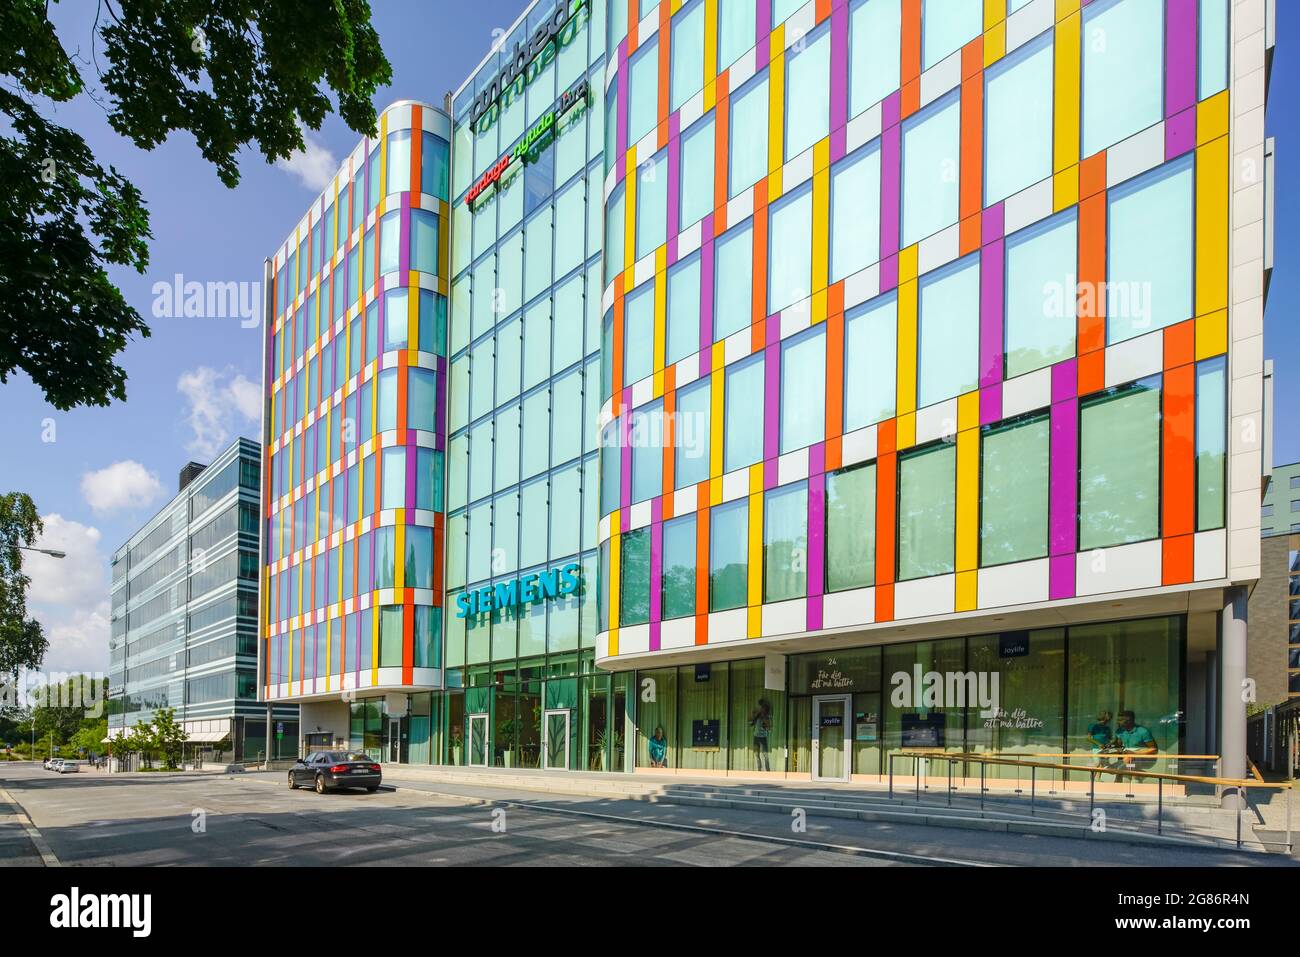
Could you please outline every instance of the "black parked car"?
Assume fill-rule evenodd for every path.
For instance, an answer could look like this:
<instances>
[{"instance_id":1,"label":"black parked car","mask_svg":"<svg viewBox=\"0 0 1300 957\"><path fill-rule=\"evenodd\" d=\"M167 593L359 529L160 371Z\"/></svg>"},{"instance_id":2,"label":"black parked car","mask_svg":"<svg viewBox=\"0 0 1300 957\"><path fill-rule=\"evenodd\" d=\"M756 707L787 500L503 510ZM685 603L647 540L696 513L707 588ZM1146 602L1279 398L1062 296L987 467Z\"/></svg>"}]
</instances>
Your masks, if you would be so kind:
<instances>
[{"instance_id":1,"label":"black parked car","mask_svg":"<svg viewBox=\"0 0 1300 957\"><path fill-rule=\"evenodd\" d=\"M315 751L298 760L288 774L289 789L312 785L318 794L339 788L364 788L369 792L375 792L381 783L381 766L362 752L342 751Z\"/></svg>"}]
</instances>

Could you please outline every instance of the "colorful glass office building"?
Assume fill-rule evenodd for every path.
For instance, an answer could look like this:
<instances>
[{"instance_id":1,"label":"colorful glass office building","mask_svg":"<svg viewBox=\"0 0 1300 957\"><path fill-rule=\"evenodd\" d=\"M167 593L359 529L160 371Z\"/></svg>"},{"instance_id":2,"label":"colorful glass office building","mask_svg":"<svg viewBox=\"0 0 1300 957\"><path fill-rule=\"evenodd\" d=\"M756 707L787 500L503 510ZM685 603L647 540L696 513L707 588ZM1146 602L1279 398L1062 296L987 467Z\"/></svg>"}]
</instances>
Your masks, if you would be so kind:
<instances>
[{"instance_id":1,"label":"colorful glass office building","mask_svg":"<svg viewBox=\"0 0 1300 957\"><path fill-rule=\"evenodd\" d=\"M267 266L273 318L266 325L263 510L266 527L262 597L264 632L262 694L269 702L288 699L305 703L304 740L348 741L354 725L369 744L378 739L381 716L405 704L407 693L441 685L445 408L450 126L443 110L403 100L380 114L377 137L361 142Z\"/></svg>"},{"instance_id":2,"label":"colorful glass office building","mask_svg":"<svg viewBox=\"0 0 1300 957\"><path fill-rule=\"evenodd\" d=\"M902 746L1056 755L1138 740L1164 754L1222 754L1227 774L1244 760L1245 594L1259 574L1260 474L1265 439L1262 334L1270 207L1262 116L1273 24L1267 0L613 0L532 4L449 102L450 111L391 107L379 143L360 146L339 181L366 173L360 208L328 193L271 262L278 291L268 341L268 697L303 701L303 728L410 762L873 779ZM362 368L312 386L310 366L343 333L361 339ZM354 401L377 411L353 447L325 442L320 416ZM442 326L425 350L425 304L404 293L405 339L389 350L385 297L418 285ZM393 126L421 125L450 153L394 151ZM352 219L322 258L312 246L332 202ZM444 193L418 191L431 155L443 156ZM405 452L406 473L388 505L388 450ZM331 280L359 247L364 279ZM425 277L412 245L436 236ZM418 395L399 375L433 371ZM426 234L407 224L417 210L433 219ZM438 496L420 508L422 478Z\"/></svg>"}]
</instances>

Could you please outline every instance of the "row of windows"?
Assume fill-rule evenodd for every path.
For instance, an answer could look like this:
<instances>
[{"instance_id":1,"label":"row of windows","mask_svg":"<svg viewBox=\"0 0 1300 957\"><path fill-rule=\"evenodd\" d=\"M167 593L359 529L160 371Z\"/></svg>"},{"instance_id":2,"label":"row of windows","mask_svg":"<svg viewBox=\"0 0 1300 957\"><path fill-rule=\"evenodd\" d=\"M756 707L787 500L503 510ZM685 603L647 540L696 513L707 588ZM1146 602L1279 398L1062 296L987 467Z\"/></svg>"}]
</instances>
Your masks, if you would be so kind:
<instances>
[{"instance_id":1,"label":"row of windows","mask_svg":"<svg viewBox=\"0 0 1300 957\"><path fill-rule=\"evenodd\" d=\"M191 555L195 555L207 551L237 532L248 535L256 535L258 531L257 505L247 502L238 502L191 534L189 543Z\"/></svg>"},{"instance_id":2,"label":"row of windows","mask_svg":"<svg viewBox=\"0 0 1300 957\"><path fill-rule=\"evenodd\" d=\"M260 464L257 460L240 457L230 462L217 475L210 477L203 475L204 481L193 490L190 500L190 520L195 520L214 505L237 488L247 489L257 491L260 487Z\"/></svg>"},{"instance_id":3,"label":"row of windows","mask_svg":"<svg viewBox=\"0 0 1300 957\"><path fill-rule=\"evenodd\" d=\"M558 466L596 448L597 391L595 382L597 360L593 357L581 368L576 367L530 391L518 401L505 399L492 416L479 419L472 427L453 438L448 446L452 469L449 492L449 508L453 509L537 475L551 466Z\"/></svg>"},{"instance_id":4,"label":"row of windows","mask_svg":"<svg viewBox=\"0 0 1300 957\"><path fill-rule=\"evenodd\" d=\"M311 359L285 383L276 402L272 427L273 434L281 435L339 389L344 389L383 354L413 348L436 355L445 355L447 314L446 298L432 290L398 287L387 290L321 347L318 357ZM413 318L418 330L413 337L410 326Z\"/></svg>"},{"instance_id":5,"label":"row of windows","mask_svg":"<svg viewBox=\"0 0 1300 957\"><path fill-rule=\"evenodd\" d=\"M474 205L460 201L452 208L457 240L452 249L452 273L457 276L471 260L478 260L502 237L507 236L520 222L529 217L554 194L565 192L565 188L586 165L598 157L603 145L602 113L594 101L565 114L562 124L553 127L546 140L536 144L523 162L514 164L493 187L476 199ZM591 203L599 210L603 196L600 191L601 167L597 162L590 167ZM589 99L598 102L601 80L599 67L588 79ZM574 185L578 195L568 199L574 208L581 205L582 187ZM507 144L500 155L509 155L512 148Z\"/></svg>"},{"instance_id":6,"label":"row of windows","mask_svg":"<svg viewBox=\"0 0 1300 957\"><path fill-rule=\"evenodd\" d=\"M187 653L188 667L192 668L237 655L257 655L257 639L255 633L250 632L231 634L218 639L202 643L189 649Z\"/></svg>"},{"instance_id":7,"label":"row of windows","mask_svg":"<svg viewBox=\"0 0 1300 957\"><path fill-rule=\"evenodd\" d=\"M188 633L193 634L236 617L242 617L255 619L258 613L258 597L255 591L239 589L237 591L209 604L190 611L188 618Z\"/></svg>"},{"instance_id":8,"label":"row of windows","mask_svg":"<svg viewBox=\"0 0 1300 957\"><path fill-rule=\"evenodd\" d=\"M183 638L183 631L178 627L178 623L171 622L131 641L125 646L127 657L137 660L142 655L172 641Z\"/></svg>"},{"instance_id":9,"label":"row of windows","mask_svg":"<svg viewBox=\"0 0 1300 957\"><path fill-rule=\"evenodd\" d=\"M312 543L344 530L347 525L381 510L411 508L435 511L443 511L443 452L425 447L390 446L364 457L328 480L320 482L290 505L275 511L270 520L268 549L273 562Z\"/></svg>"},{"instance_id":10,"label":"row of windows","mask_svg":"<svg viewBox=\"0 0 1300 957\"><path fill-rule=\"evenodd\" d=\"M304 680L356 671L367 671L375 667L403 667L403 632L405 615L412 618L413 652L412 663L415 668L437 668L441 666L442 609L426 605L389 605L378 607L378 653L376 657L372 635L376 611L370 608L270 637L267 649L267 672L271 683Z\"/></svg>"},{"instance_id":11,"label":"row of windows","mask_svg":"<svg viewBox=\"0 0 1300 957\"><path fill-rule=\"evenodd\" d=\"M175 653L125 670L125 681L133 684L153 679L170 674L178 670L178 657Z\"/></svg>"},{"instance_id":12,"label":"row of windows","mask_svg":"<svg viewBox=\"0 0 1300 957\"><path fill-rule=\"evenodd\" d=\"M169 689L165 686L124 695L110 694L108 702L109 713L131 714L136 712L157 710L168 707L170 703Z\"/></svg>"},{"instance_id":13,"label":"row of windows","mask_svg":"<svg viewBox=\"0 0 1300 957\"><path fill-rule=\"evenodd\" d=\"M582 586L578 594L526 606L517 612L497 612L477 618L458 618L450 614L447 619L446 668L456 669L466 664L479 664L491 660L499 662L551 653L555 654L593 648L598 626L596 600L597 553L592 551L580 556ZM454 687L458 677L454 672L448 672L446 687ZM448 594L448 607L456 607L456 594ZM472 672L467 679L472 683L476 678Z\"/></svg>"},{"instance_id":14,"label":"row of windows","mask_svg":"<svg viewBox=\"0 0 1300 957\"><path fill-rule=\"evenodd\" d=\"M172 611L184 598L184 586L170 587L141 606L130 611L125 619L119 620L126 623L122 633L139 629Z\"/></svg>"},{"instance_id":15,"label":"row of windows","mask_svg":"<svg viewBox=\"0 0 1300 957\"><path fill-rule=\"evenodd\" d=\"M294 367L316 341L342 322L348 309L359 299L364 291L372 289L381 277L397 275L401 264L400 211L392 211L384 215L377 225L367 230L362 242L350 249L343 266L323 275L319 287L311 292L295 313L286 318L272 340L272 379ZM438 214L417 208L410 211L409 269L433 276L438 274ZM400 301L386 300L386 312L397 327L391 335L394 340L406 337L403 331L407 291L402 287ZM332 339L338 339L342 332L336 331ZM360 347L349 343L351 350ZM434 348L425 351L443 352ZM369 309L377 308L373 301Z\"/></svg>"},{"instance_id":16,"label":"row of windows","mask_svg":"<svg viewBox=\"0 0 1300 957\"><path fill-rule=\"evenodd\" d=\"M1004 244L1001 274L987 268L988 252L975 253L919 277L917 403L920 408L973 389L990 371L1010 379L1075 355L1080 300L1089 314L1105 315L1109 345L1191 318L1193 313L1194 165L1189 154L1110 191L1107 198L1106 282L1097 290L1079 283L1079 222L1073 208L1011 234ZM668 270L664 284L666 325L664 362L669 365L751 326L754 255L767 256L767 314L774 314L809 296L813 243L812 187L809 183L768 208L769 248L755 250L753 218L732 227L707 250L697 250ZM831 172L831 281L876 261L879 231L879 146L873 143L841 161ZM622 383L631 384L654 372L656 282L651 279L625 296ZM886 409L893 407L897 294L891 292L849 314L874 317L861 325L877 339L872 352L879 373L869 376ZM992 281L1002 288L1002 354L992 370L980 367L982 287ZM603 348L606 397L613 388L612 308L606 315ZM712 258L712 283L702 285L701 270ZM712 288L712 302L703 303L701 289ZM706 308L713 322L700 322Z\"/></svg>"},{"instance_id":17,"label":"row of windows","mask_svg":"<svg viewBox=\"0 0 1300 957\"><path fill-rule=\"evenodd\" d=\"M726 367L717 386L723 389L721 472L731 472L767 458L764 438L769 428L778 430L780 455L812 445L826 438L826 330L818 326L783 342L779 354L779 382L770 381L765 371L769 356L762 352ZM662 398L639 407L626 416L627 433L621 435L622 419L608 424L601 440L601 514L663 494L665 461L672 466L672 489L686 488L717 474L712 465L716 453L711 447L714 377L706 377L677 390L672 421L666 421ZM891 302L883 319L876 308L846 318L843 361L843 431L848 432L894 415L894 322ZM1198 387L1196 443L1203 454L1223 456L1226 438L1224 420L1226 400L1222 358L1201 363ZM630 502L622 502L624 449L631 446ZM776 389L778 422L766 423L765 396Z\"/></svg>"},{"instance_id":18,"label":"row of windows","mask_svg":"<svg viewBox=\"0 0 1300 957\"><path fill-rule=\"evenodd\" d=\"M1081 155L1090 156L1161 120L1165 105L1164 0L1103 0L1084 8L1079 54L1082 68ZM1053 35L1049 32L985 70L985 205L990 205L1051 174L1053 123ZM957 178L943 160L956 164L957 104L954 98L904 124L904 154L921 153L911 186L904 184L904 246L909 245L955 220ZM849 117L856 116L900 87L903 0L859 0L849 8ZM829 133L830 43L828 22L785 50L784 160L796 157ZM731 95L729 196L735 196L768 173L769 78L765 69ZM675 111L705 86L704 3L696 0L677 12L671 23L669 112ZM927 0L922 9L922 67L928 69L982 33L984 4L967 0ZM627 143L634 144L652 130L658 121L659 45L665 38L660 34L640 46L628 65ZM1198 99L1212 95L1227 86L1228 0L1200 0ZM721 72L755 44L755 0L718 0L717 68ZM804 4L788 0L774 0L773 25ZM623 35L611 10L611 46ZM612 143L614 109L607 110L607 136ZM607 169L620 158L607 145Z\"/></svg>"},{"instance_id":19,"label":"row of windows","mask_svg":"<svg viewBox=\"0 0 1300 957\"><path fill-rule=\"evenodd\" d=\"M257 689L256 671L241 669L186 681L185 700L189 705L237 698L255 698Z\"/></svg>"},{"instance_id":20,"label":"row of windows","mask_svg":"<svg viewBox=\"0 0 1300 957\"><path fill-rule=\"evenodd\" d=\"M537 479L478 502L465 511L451 515L448 520L448 557L447 588L455 588L535 565L555 564L583 549L595 546L596 515L595 456L580 462L575 461Z\"/></svg>"},{"instance_id":21,"label":"row of windows","mask_svg":"<svg viewBox=\"0 0 1300 957\"><path fill-rule=\"evenodd\" d=\"M144 593L176 572L185 562L185 546L181 542L168 552L159 557L140 572L133 574L126 587L119 592L122 601L114 603L124 605L129 596L141 597Z\"/></svg>"},{"instance_id":22,"label":"row of windows","mask_svg":"<svg viewBox=\"0 0 1300 957\"><path fill-rule=\"evenodd\" d=\"M258 577L258 556L256 552L242 549L238 549L212 561L196 562L192 565L194 572L189 579L189 599L194 600L217 588L239 579L247 581L256 581Z\"/></svg>"},{"instance_id":23,"label":"row of windows","mask_svg":"<svg viewBox=\"0 0 1300 957\"><path fill-rule=\"evenodd\" d=\"M274 454L271 493L274 499L347 456L375 436L398 428L400 378L405 373L405 429L438 432L438 378L435 370L413 367L385 369L370 377L286 443Z\"/></svg>"},{"instance_id":24,"label":"row of windows","mask_svg":"<svg viewBox=\"0 0 1300 957\"><path fill-rule=\"evenodd\" d=\"M173 512L171 516L146 535L144 539L139 542L129 550L127 560L123 565L124 569L129 569L134 573L135 568L140 565L150 556L165 545L177 531L178 527L184 523L184 514L179 512Z\"/></svg>"},{"instance_id":25,"label":"row of windows","mask_svg":"<svg viewBox=\"0 0 1300 957\"><path fill-rule=\"evenodd\" d=\"M580 266L600 253L600 204L596 180L577 180L556 197L554 206L545 206L452 284L451 352L455 354L496 326L519 316L521 306L527 304L523 315L531 315L540 309L551 310L544 294L556 284L555 313L573 310L579 320L583 312ZM599 313L600 289L599 270L594 263L588 269L589 299L595 298L590 307ZM557 297L577 279L574 301L561 302ZM595 195L584 199L588 181Z\"/></svg>"},{"instance_id":26,"label":"row of windows","mask_svg":"<svg viewBox=\"0 0 1300 957\"><path fill-rule=\"evenodd\" d=\"M276 315L282 315L295 293L305 292L311 276L319 274L335 252L344 248L356 229L362 225L368 213L374 210L383 196L411 190L411 129L401 129L388 134L386 178L381 187L380 162L382 154L378 140L374 143L367 162L358 164L349 184L339 191L337 212L332 196L326 206L323 215L281 265L276 278ZM448 197L449 145L443 138L421 131L420 191L445 201Z\"/></svg>"},{"instance_id":27,"label":"row of windows","mask_svg":"<svg viewBox=\"0 0 1300 957\"><path fill-rule=\"evenodd\" d=\"M1157 377L1082 399L1079 411L1078 550L1087 550L1150 540L1160 536L1162 404L1161 383ZM763 601L779 601L807 595L809 514L823 513L827 592L875 584L878 492L877 462L827 473L821 509L810 511L807 480L768 490L763 497L763 567L761 571ZM979 566L984 567L1045 557L1049 550L1050 420L1044 412L982 428L980 432ZM896 476L879 488L897 487L896 581L945 574L955 571L957 452L954 442L942 441L899 454ZM1225 362L1218 359L1202 363L1199 369L1196 474L1196 528L1203 531L1224 525ZM746 606L748 589L749 498L709 508L707 529L708 611ZM698 515L690 514L663 524L662 616L668 618L697 613ZM649 620L651 528L641 528L621 535L621 623L627 625ZM606 542L601 561L609 559Z\"/></svg>"},{"instance_id":28,"label":"row of windows","mask_svg":"<svg viewBox=\"0 0 1300 957\"><path fill-rule=\"evenodd\" d=\"M579 271L554 288L553 295L541 298L521 315L507 320L450 363L448 429L452 434L493 410L511 403L548 379L568 373L580 359L596 351L598 339L599 294L597 290L599 266L594 262L585 275Z\"/></svg>"},{"instance_id":29,"label":"row of windows","mask_svg":"<svg viewBox=\"0 0 1300 957\"><path fill-rule=\"evenodd\" d=\"M348 540L273 576L269 583L268 605L274 620L283 621L294 615L321 608L380 589L403 588L433 589L434 585L434 529L428 525L380 526ZM402 569L397 567L399 537L402 545Z\"/></svg>"}]
</instances>

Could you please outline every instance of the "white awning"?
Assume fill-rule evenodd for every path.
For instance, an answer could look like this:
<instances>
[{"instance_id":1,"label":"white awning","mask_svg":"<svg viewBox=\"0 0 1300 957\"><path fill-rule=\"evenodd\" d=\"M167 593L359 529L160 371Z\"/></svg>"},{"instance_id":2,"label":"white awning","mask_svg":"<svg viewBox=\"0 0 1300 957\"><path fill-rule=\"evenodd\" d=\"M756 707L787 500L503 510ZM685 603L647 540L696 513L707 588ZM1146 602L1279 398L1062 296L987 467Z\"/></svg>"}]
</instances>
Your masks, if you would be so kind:
<instances>
[{"instance_id":1,"label":"white awning","mask_svg":"<svg viewBox=\"0 0 1300 957\"><path fill-rule=\"evenodd\" d=\"M187 743L214 743L219 742L229 737L229 732L223 731L210 731L208 732L195 732L188 735Z\"/></svg>"}]
</instances>

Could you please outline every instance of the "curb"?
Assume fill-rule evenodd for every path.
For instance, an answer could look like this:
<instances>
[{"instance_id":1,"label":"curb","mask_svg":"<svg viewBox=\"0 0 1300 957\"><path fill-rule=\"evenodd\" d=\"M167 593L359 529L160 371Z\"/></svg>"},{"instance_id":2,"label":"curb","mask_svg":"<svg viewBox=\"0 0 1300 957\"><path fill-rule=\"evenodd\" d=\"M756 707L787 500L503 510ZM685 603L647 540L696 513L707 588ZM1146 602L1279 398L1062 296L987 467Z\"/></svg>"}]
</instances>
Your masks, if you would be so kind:
<instances>
[{"instance_id":1,"label":"curb","mask_svg":"<svg viewBox=\"0 0 1300 957\"><path fill-rule=\"evenodd\" d=\"M15 810L15 816L34 845L46 867L62 867L61 863L42 834L32 821L23 807L4 787L0 786L0 799L12 805Z\"/></svg>"}]
</instances>

